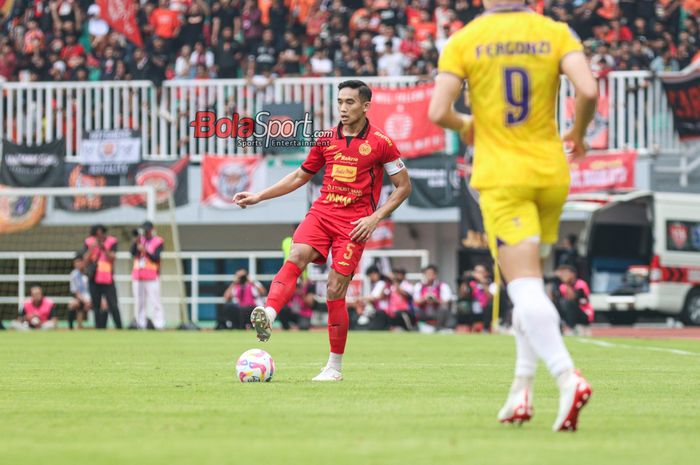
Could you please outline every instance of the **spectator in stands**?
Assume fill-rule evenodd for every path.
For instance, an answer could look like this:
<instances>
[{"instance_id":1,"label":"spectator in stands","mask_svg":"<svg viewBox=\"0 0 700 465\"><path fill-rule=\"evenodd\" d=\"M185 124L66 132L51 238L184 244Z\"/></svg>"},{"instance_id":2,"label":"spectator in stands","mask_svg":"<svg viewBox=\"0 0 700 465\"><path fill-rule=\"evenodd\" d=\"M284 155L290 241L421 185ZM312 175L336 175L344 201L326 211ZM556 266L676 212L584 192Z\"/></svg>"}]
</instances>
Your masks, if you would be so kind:
<instances>
[{"instance_id":1,"label":"spectator in stands","mask_svg":"<svg viewBox=\"0 0 700 465\"><path fill-rule=\"evenodd\" d=\"M225 317L218 319L217 329L246 329L250 324L250 316L252 311L266 293L266 289L258 282L250 280L246 269L240 269L235 274L232 282L224 293L225 306L224 304Z\"/></svg>"},{"instance_id":2,"label":"spectator in stands","mask_svg":"<svg viewBox=\"0 0 700 465\"><path fill-rule=\"evenodd\" d=\"M387 42L383 50L383 52L377 63L377 71L380 76L402 76L404 73L404 67L406 63L406 58L399 52L395 49L391 42Z\"/></svg>"},{"instance_id":3,"label":"spectator in stands","mask_svg":"<svg viewBox=\"0 0 700 465\"><path fill-rule=\"evenodd\" d=\"M40 285L36 284L31 286L30 291L30 298L25 301L19 314L18 319L13 322L11 327L17 330L29 330L36 329L49 330L57 328L58 320L55 309L54 302L50 299L44 296L43 290Z\"/></svg>"},{"instance_id":4,"label":"spectator in stands","mask_svg":"<svg viewBox=\"0 0 700 465\"><path fill-rule=\"evenodd\" d=\"M650 70L656 72L680 71L680 66L677 60L674 58L670 48L667 47L663 49L660 55L653 59L650 65Z\"/></svg>"},{"instance_id":5,"label":"spectator in stands","mask_svg":"<svg viewBox=\"0 0 700 465\"><path fill-rule=\"evenodd\" d=\"M221 39L217 41L215 52L215 61L217 68L216 72L218 77L223 79L232 78L239 78L240 63L242 59L242 47L240 43L233 38L233 29L227 26L223 28L221 35Z\"/></svg>"},{"instance_id":6,"label":"spectator in stands","mask_svg":"<svg viewBox=\"0 0 700 465\"><path fill-rule=\"evenodd\" d=\"M130 251L133 260L132 273L132 289L134 300L133 326L138 329L144 329L148 327L147 316L149 305L152 309L152 324L155 329L162 330L165 326L165 316L161 298L160 274L161 256L164 246L164 240L154 232L154 225L149 221L145 221L137 230L133 231L134 237Z\"/></svg>"},{"instance_id":7,"label":"spectator in stands","mask_svg":"<svg viewBox=\"0 0 700 465\"><path fill-rule=\"evenodd\" d=\"M68 318L69 328L72 330L77 319L77 329L83 329L83 322L92 306L89 290L89 281L85 271L85 264L82 253L78 253L73 260L73 269L70 274L69 281L69 289L72 297L68 304Z\"/></svg>"},{"instance_id":8,"label":"spectator in stands","mask_svg":"<svg viewBox=\"0 0 700 465\"><path fill-rule=\"evenodd\" d=\"M97 329L106 329L108 320L108 313L101 310L101 300L105 296L108 306L108 311L112 316L115 327L121 330L122 324L118 304L116 288L113 277L118 241L114 236L107 235L107 228L103 225L97 224L91 227L90 234L85 240L82 252L89 280L89 291L92 301L92 308L94 309L95 325Z\"/></svg>"},{"instance_id":9,"label":"spectator in stands","mask_svg":"<svg viewBox=\"0 0 700 465\"><path fill-rule=\"evenodd\" d=\"M297 76L301 74L301 62L303 55L303 51L301 43L296 35L291 32L286 32L284 36L284 43L279 54L278 69L281 74L288 77ZM349 45L345 47L349 49Z\"/></svg>"},{"instance_id":10,"label":"spectator in stands","mask_svg":"<svg viewBox=\"0 0 700 465\"><path fill-rule=\"evenodd\" d=\"M257 49L257 47L262 38L263 31L262 14L255 0L244 0L244 4L241 13L241 26L244 39L245 51L252 52Z\"/></svg>"},{"instance_id":11,"label":"spectator in stands","mask_svg":"<svg viewBox=\"0 0 700 465\"><path fill-rule=\"evenodd\" d=\"M231 28L233 38L239 38L241 30L241 24L240 9L237 0L233 2L230 0L214 0L211 10L212 22L211 44L217 46L225 28Z\"/></svg>"},{"instance_id":12,"label":"spectator in stands","mask_svg":"<svg viewBox=\"0 0 700 465\"><path fill-rule=\"evenodd\" d=\"M149 18L149 22L153 30L154 35L167 41L169 47L173 45L180 32L182 24L179 12L169 8L169 0L159 0L158 7L151 14Z\"/></svg>"},{"instance_id":13,"label":"spectator in stands","mask_svg":"<svg viewBox=\"0 0 700 465\"><path fill-rule=\"evenodd\" d=\"M559 285L554 294L557 299L556 303L565 324L565 332L568 333L572 332L577 335L590 335L590 325L593 321L594 317L594 310L589 300L590 294L590 290L586 282L578 278L576 269L568 265L561 265L556 269L556 274L560 281Z\"/></svg>"},{"instance_id":14,"label":"spectator in stands","mask_svg":"<svg viewBox=\"0 0 700 465\"><path fill-rule=\"evenodd\" d=\"M90 37L90 43L93 48L101 44L106 38L109 31L109 26L107 22L102 19L100 6L96 4L92 4L87 8L88 22L88 33Z\"/></svg>"},{"instance_id":15,"label":"spectator in stands","mask_svg":"<svg viewBox=\"0 0 700 465\"><path fill-rule=\"evenodd\" d=\"M198 66L204 66L206 73L209 77L216 77L215 58L214 53L206 48L203 42L200 41L195 43L194 48L190 56L190 64L191 68L196 70Z\"/></svg>"},{"instance_id":16,"label":"spectator in stands","mask_svg":"<svg viewBox=\"0 0 700 465\"><path fill-rule=\"evenodd\" d=\"M285 330L291 329L291 323L301 330L308 330L311 325L311 319L313 311L317 304L316 299L316 287L314 283L307 279L301 282L297 287L295 294L290 301L288 305L281 310L278 316L280 322Z\"/></svg>"},{"instance_id":17,"label":"spectator in stands","mask_svg":"<svg viewBox=\"0 0 700 465\"><path fill-rule=\"evenodd\" d=\"M437 330L444 330L453 328L454 324L452 320L451 305L453 298L452 292L449 285L439 280L437 266L431 264L423 269L423 280L415 285L413 295L413 301L414 305L417 309L417 317L418 321L432 323Z\"/></svg>"}]
</instances>

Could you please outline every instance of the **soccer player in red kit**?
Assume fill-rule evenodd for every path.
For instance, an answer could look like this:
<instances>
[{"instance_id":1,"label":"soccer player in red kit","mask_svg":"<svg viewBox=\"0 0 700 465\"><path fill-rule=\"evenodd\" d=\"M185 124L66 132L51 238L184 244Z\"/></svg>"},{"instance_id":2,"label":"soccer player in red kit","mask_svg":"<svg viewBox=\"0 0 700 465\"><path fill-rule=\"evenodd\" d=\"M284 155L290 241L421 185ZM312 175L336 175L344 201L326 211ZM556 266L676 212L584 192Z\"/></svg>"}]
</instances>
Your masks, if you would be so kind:
<instances>
[{"instance_id":1,"label":"soccer player in red kit","mask_svg":"<svg viewBox=\"0 0 700 465\"><path fill-rule=\"evenodd\" d=\"M290 255L272 282L265 306L255 308L250 318L261 342L270 339L272 324L279 312L293 295L302 270L311 262L325 264L330 251L332 263L328 278L327 300L330 355L326 366L313 381L342 381L342 359L346 344L349 322L345 299L347 290L362 255L365 243L381 220L393 212L411 193L410 179L394 142L371 124L366 116L373 93L363 81L350 80L339 83L338 104L340 122L331 135L320 138L311 150L302 166L272 186L258 193L242 192L235 195L234 202L243 208L267 200L285 195L304 185L326 165L320 197L313 204L304 220L295 231ZM395 188L384 205L378 208L384 170L388 173Z\"/></svg>"}]
</instances>

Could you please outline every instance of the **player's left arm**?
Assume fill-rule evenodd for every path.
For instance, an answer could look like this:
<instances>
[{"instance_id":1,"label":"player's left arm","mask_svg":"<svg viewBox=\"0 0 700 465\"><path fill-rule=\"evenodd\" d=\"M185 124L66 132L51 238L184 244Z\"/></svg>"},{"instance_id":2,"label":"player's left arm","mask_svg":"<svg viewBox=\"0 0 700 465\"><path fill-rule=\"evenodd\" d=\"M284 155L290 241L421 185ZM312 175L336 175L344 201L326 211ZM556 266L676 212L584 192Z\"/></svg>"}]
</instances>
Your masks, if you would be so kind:
<instances>
[{"instance_id":1,"label":"player's left arm","mask_svg":"<svg viewBox=\"0 0 700 465\"><path fill-rule=\"evenodd\" d=\"M369 239L380 221L388 216L406 200L412 191L411 181L407 171L405 168L390 176L390 178L395 188L384 204L371 215L352 222L356 226L350 234L351 239L357 242L364 242Z\"/></svg>"},{"instance_id":2,"label":"player's left arm","mask_svg":"<svg viewBox=\"0 0 700 465\"><path fill-rule=\"evenodd\" d=\"M453 107L454 103L461 94L462 86L466 76L463 60L464 54L460 47L460 37L454 35L446 44L440 56L438 67L439 73L436 78L428 113L428 118L434 123L444 128L457 131L464 142L469 143L473 140L473 117L456 112Z\"/></svg>"}]
</instances>

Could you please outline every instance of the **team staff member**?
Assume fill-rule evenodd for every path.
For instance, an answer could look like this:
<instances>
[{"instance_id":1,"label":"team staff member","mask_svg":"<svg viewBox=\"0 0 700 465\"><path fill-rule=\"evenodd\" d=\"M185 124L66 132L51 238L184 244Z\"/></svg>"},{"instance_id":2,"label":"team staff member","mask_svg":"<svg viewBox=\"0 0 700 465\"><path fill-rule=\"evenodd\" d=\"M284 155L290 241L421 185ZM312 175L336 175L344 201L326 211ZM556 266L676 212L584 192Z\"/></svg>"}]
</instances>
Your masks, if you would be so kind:
<instances>
[{"instance_id":1,"label":"team staff member","mask_svg":"<svg viewBox=\"0 0 700 465\"><path fill-rule=\"evenodd\" d=\"M134 299L134 320L138 329L147 329L147 311L150 304L153 310L153 326L157 329L163 329L165 325L165 316L161 300L160 271L161 255L164 245L163 239L154 233L154 225L149 221L145 221L136 232L130 251L133 258L132 279L132 287Z\"/></svg>"},{"instance_id":2,"label":"team staff member","mask_svg":"<svg viewBox=\"0 0 700 465\"><path fill-rule=\"evenodd\" d=\"M508 283L508 293L515 307L513 321L516 337L516 364L515 379L506 403L497 417L503 422L522 422L531 419L533 380L538 359L542 359L557 382L560 393L559 411L553 426L554 431L576 430L579 412L592 393L588 382L575 371L573 362L560 334L558 313L545 291L540 259L546 256L557 239L559 219L569 188L569 169L555 119L555 113L561 71L567 75L576 89L576 107L574 124L563 139L571 146L574 160L585 157L584 134L594 114L597 97L597 84L589 68L581 43L567 25L536 14L527 8L522 0L484 0L487 12L453 35L442 50L438 67L439 71L429 110L429 118L440 126L459 131L463 139L475 138L475 154L471 183L480 193L480 204L492 253L497 260ZM459 97L465 79L470 91L473 119L454 111L453 102Z\"/></svg>"},{"instance_id":3,"label":"team staff member","mask_svg":"<svg viewBox=\"0 0 700 465\"><path fill-rule=\"evenodd\" d=\"M271 326L278 313L287 303L295 291L297 281L304 268L311 262L325 264L330 250L333 257L327 288L328 326L331 351L327 365L314 381L338 381L342 379L341 370L349 323L345 297L354 272L357 268L366 242L380 221L397 208L409 196L411 189L410 180L395 143L378 129L372 126L366 116L372 96L370 88L363 81L351 80L339 83L337 103L341 121L331 134L320 138L301 167L272 186L258 193L240 192L233 199L241 208L288 194L309 182L313 175L326 166L320 195L294 234L290 256L273 280L265 307L257 307L250 317L261 341L269 339ZM383 175L386 170L396 188L383 206L378 207Z\"/></svg>"},{"instance_id":4,"label":"team staff member","mask_svg":"<svg viewBox=\"0 0 700 465\"><path fill-rule=\"evenodd\" d=\"M92 306L95 316L95 327L101 329L107 328L108 313L111 313L115 327L121 329L122 325L113 273L118 241L115 237L106 235L107 229L104 225L98 224L91 227L90 234L84 241L83 257L87 265ZM107 302L108 312L103 311L101 304L103 295Z\"/></svg>"}]
</instances>

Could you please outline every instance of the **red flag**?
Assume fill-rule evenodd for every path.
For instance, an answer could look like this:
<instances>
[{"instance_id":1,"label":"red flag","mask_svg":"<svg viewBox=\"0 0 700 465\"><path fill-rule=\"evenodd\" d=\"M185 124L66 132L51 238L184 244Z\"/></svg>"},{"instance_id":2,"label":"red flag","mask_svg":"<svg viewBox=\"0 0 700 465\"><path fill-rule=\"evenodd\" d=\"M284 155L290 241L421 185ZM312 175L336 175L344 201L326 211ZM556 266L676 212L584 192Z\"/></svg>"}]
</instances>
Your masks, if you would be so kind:
<instances>
[{"instance_id":1,"label":"red flag","mask_svg":"<svg viewBox=\"0 0 700 465\"><path fill-rule=\"evenodd\" d=\"M216 208L234 208L233 198L236 193L246 191L258 191L266 187L266 164L262 157L251 156L247 157L230 157L204 156L201 164L202 182L202 192L201 203Z\"/></svg>"},{"instance_id":2,"label":"red flag","mask_svg":"<svg viewBox=\"0 0 700 465\"><path fill-rule=\"evenodd\" d=\"M402 157L409 158L431 154L445 149L445 130L426 120L430 100L433 90L433 84L422 84L415 86L397 89L391 89L377 88L373 89L372 103L368 115L372 124L378 127L396 143L401 153Z\"/></svg>"},{"instance_id":3,"label":"red flag","mask_svg":"<svg viewBox=\"0 0 700 465\"><path fill-rule=\"evenodd\" d=\"M129 40L141 48L144 46L140 31L136 22L137 4L134 0L97 0L97 4L100 8L100 15L108 24L114 30L122 34Z\"/></svg>"}]
</instances>

